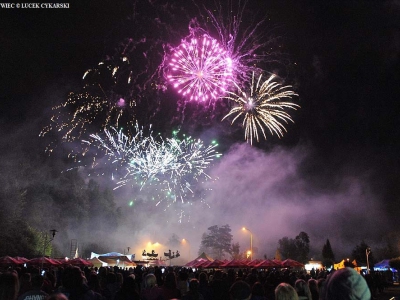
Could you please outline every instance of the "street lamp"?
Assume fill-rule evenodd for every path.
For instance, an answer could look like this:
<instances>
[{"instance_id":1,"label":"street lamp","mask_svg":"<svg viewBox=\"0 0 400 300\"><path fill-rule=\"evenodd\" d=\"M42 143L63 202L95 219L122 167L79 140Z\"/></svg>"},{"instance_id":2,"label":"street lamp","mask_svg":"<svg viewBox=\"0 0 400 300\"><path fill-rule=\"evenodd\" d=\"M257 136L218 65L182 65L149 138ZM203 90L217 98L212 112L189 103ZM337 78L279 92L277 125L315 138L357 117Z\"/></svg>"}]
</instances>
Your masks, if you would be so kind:
<instances>
[{"instance_id":1,"label":"street lamp","mask_svg":"<svg viewBox=\"0 0 400 300\"><path fill-rule=\"evenodd\" d=\"M41 263L41 270L43 270L44 259L46 254L46 249L49 244L54 240L55 236L58 231L54 229L48 231L52 232L51 233L51 237L52 238L48 239L48 235L46 232L43 246L43 255Z\"/></svg>"},{"instance_id":2,"label":"street lamp","mask_svg":"<svg viewBox=\"0 0 400 300\"><path fill-rule=\"evenodd\" d=\"M369 247L367 247L366 250L367 266L367 274L370 274L369 259L369 255L371 252L371 248Z\"/></svg>"},{"instance_id":3,"label":"street lamp","mask_svg":"<svg viewBox=\"0 0 400 300\"><path fill-rule=\"evenodd\" d=\"M252 233L248 228L244 227L243 226L242 230L247 231L250 233L250 260L253 260L253 235Z\"/></svg>"},{"instance_id":4,"label":"street lamp","mask_svg":"<svg viewBox=\"0 0 400 300\"><path fill-rule=\"evenodd\" d=\"M58 231L54 229L48 231L52 232L51 233L51 237L52 238L48 239L48 235L46 232L45 237L43 251L43 255L44 257L46 253L46 249L48 245L52 242L55 237L55 236Z\"/></svg>"},{"instance_id":5,"label":"street lamp","mask_svg":"<svg viewBox=\"0 0 400 300\"><path fill-rule=\"evenodd\" d=\"M190 244L188 240L184 238L182 239L182 243L183 243L187 244L188 250L188 259L190 262L190 253L191 249L190 248Z\"/></svg>"}]
</instances>

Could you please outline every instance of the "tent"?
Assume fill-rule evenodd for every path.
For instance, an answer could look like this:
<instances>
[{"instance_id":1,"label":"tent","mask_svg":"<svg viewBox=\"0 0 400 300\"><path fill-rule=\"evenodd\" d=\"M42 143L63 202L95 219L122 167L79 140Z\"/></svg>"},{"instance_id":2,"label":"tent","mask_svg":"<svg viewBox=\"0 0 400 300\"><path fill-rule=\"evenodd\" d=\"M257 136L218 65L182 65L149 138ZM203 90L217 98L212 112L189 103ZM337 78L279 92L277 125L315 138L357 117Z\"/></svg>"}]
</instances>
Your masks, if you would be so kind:
<instances>
[{"instance_id":1,"label":"tent","mask_svg":"<svg viewBox=\"0 0 400 300\"><path fill-rule=\"evenodd\" d=\"M390 268L390 267L389 263L390 259L386 259L384 260L383 260L379 262L374 265L374 269L383 270L391 269Z\"/></svg>"},{"instance_id":2,"label":"tent","mask_svg":"<svg viewBox=\"0 0 400 300\"><path fill-rule=\"evenodd\" d=\"M25 263L30 260L24 257L20 257L16 256L18 257L12 257L15 259L23 263Z\"/></svg>"},{"instance_id":3,"label":"tent","mask_svg":"<svg viewBox=\"0 0 400 300\"><path fill-rule=\"evenodd\" d=\"M282 264L272 260L267 259L265 260L264 260L254 266L256 268L269 268L282 267Z\"/></svg>"},{"instance_id":4,"label":"tent","mask_svg":"<svg viewBox=\"0 0 400 300\"><path fill-rule=\"evenodd\" d=\"M253 267L258 264L263 260L260 259L255 259L250 261L246 264L250 267Z\"/></svg>"},{"instance_id":5,"label":"tent","mask_svg":"<svg viewBox=\"0 0 400 300\"><path fill-rule=\"evenodd\" d=\"M134 259L135 255L124 254L116 252L112 252L103 254L97 254L93 252L91 254L91 259L96 258L105 263L109 266L128 267L132 267L137 265L131 260Z\"/></svg>"},{"instance_id":6,"label":"tent","mask_svg":"<svg viewBox=\"0 0 400 300\"><path fill-rule=\"evenodd\" d=\"M203 259L210 261L214 261L215 260L210 257L209 257L204 251L201 255L196 258L196 260Z\"/></svg>"},{"instance_id":7,"label":"tent","mask_svg":"<svg viewBox=\"0 0 400 300\"><path fill-rule=\"evenodd\" d=\"M304 264L301 263L297 261L291 259L287 259L283 261L282 262L282 266L285 267L304 267Z\"/></svg>"},{"instance_id":8,"label":"tent","mask_svg":"<svg viewBox=\"0 0 400 300\"><path fill-rule=\"evenodd\" d=\"M199 261L193 264L192 266L193 268L197 268L204 267L210 263L212 262L205 260L199 260Z\"/></svg>"},{"instance_id":9,"label":"tent","mask_svg":"<svg viewBox=\"0 0 400 300\"><path fill-rule=\"evenodd\" d=\"M194 266L199 264L202 263L209 262L208 260L204 259L197 259L193 260L189 262L184 265L186 267L194 267Z\"/></svg>"},{"instance_id":10,"label":"tent","mask_svg":"<svg viewBox=\"0 0 400 300\"><path fill-rule=\"evenodd\" d=\"M2 256L4 257L0 257L0 265L2 266L6 266L23 264L23 262L9 256Z\"/></svg>"},{"instance_id":11,"label":"tent","mask_svg":"<svg viewBox=\"0 0 400 300\"><path fill-rule=\"evenodd\" d=\"M203 252L202 254L195 259L189 262L184 265L186 267L195 267L193 266L198 265L203 262L210 262L214 261L213 259L208 256Z\"/></svg>"},{"instance_id":12,"label":"tent","mask_svg":"<svg viewBox=\"0 0 400 300\"><path fill-rule=\"evenodd\" d=\"M223 264L227 262L219 260L215 260L210 262L205 262L203 266L202 264L202 267L207 268L218 268Z\"/></svg>"},{"instance_id":13,"label":"tent","mask_svg":"<svg viewBox=\"0 0 400 300\"><path fill-rule=\"evenodd\" d=\"M91 264L92 263L93 266L99 268L103 266L107 266L107 263L104 262L100 260L96 257L93 258L88 260Z\"/></svg>"},{"instance_id":14,"label":"tent","mask_svg":"<svg viewBox=\"0 0 400 300\"><path fill-rule=\"evenodd\" d=\"M103 262L107 263L108 266L129 267L137 265L125 256L100 256L97 258Z\"/></svg>"},{"instance_id":15,"label":"tent","mask_svg":"<svg viewBox=\"0 0 400 300\"><path fill-rule=\"evenodd\" d=\"M221 267L226 268L244 268L248 267L247 263L245 261L241 260L231 260L221 265Z\"/></svg>"},{"instance_id":16,"label":"tent","mask_svg":"<svg viewBox=\"0 0 400 300\"><path fill-rule=\"evenodd\" d=\"M102 254L98 254L93 252L91 252L91 257L89 258L100 257L125 257L129 259L131 261L135 260L135 254L124 254L116 252L111 252Z\"/></svg>"},{"instance_id":17,"label":"tent","mask_svg":"<svg viewBox=\"0 0 400 300\"><path fill-rule=\"evenodd\" d=\"M61 265L61 263L57 261L50 258L44 257L37 257L39 258L34 258L26 262L29 265L42 266L40 265L47 266L57 266Z\"/></svg>"},{"instance_id":18,"label":"tent","mask_svg":"<svg viewBox=\"0 0 400 300\"><path fill-rule=\"evenodd\" d=\"M90 267L93 266L93 263L87 260L80 258L75 258L70 260L69 260L65 263L76 266L86 266Z\"/></svg>"}]
</instances>

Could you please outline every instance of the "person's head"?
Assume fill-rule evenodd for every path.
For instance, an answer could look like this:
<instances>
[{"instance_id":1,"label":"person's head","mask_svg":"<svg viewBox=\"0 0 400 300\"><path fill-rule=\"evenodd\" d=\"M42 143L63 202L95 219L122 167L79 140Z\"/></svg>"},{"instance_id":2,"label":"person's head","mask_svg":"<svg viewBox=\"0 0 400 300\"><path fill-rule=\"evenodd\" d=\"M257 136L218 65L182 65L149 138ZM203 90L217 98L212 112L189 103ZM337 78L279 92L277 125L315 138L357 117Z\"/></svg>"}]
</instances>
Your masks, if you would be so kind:
<instances>
[{"instance_id":1,"label":"person's head","mask_svg":"<svg viewBox=\"0 0 400 300\"><path fill-rule=\"evenodd\" d=\"M298 300L298 295L296 291L290 284L286 283L280 283L275 289L275 300Z\"/></svg>"},{"instance_id":2,"label":"person's head","mask_svg":"<svg viewBox=\"0 0 400 300\"><path fill-rule=\"evenodd\" d=\"M304 291L305 287L306 286L307 286L306 282L302 279L297 279L295 282L295 288L297 292L302 291Z\"/></svg>"},{"instance_id":3,"label":"person's head","mask_svg":"<svg viewBox=\"0 0 400 300\"><path fill-rule=\"evenodd\" d=\"M165 281L164 283L165 287L170 288L176 288L177 286L175 273L174 273L170 272L172 273L167 273L166 278L165 276Z\"/></svg>"},{"instance_id":4,"label":"person's head","mask_svg":"<svg viewBox=\"0 0 400 300\"><path fill-rule=\"evenodd\" d=\"M121 291L124 291L128 293L131 293L136 291L136 282L134 276L129 275L131 276L126 277L122 284Z\"/></svg>"},{"instance_id":5,"label":"person's head","mask_svg":"<svg viewBox=\"0 0 400 300\"><path fill-rule=\"evenodd\" d=\"M260 282L255 282L252 287L252 295L257 296L265 296L265 293L264 288Z\"/></svg>"},{"instance_id":6,"label":"person's head","mask_svg":"<svg viewBox=\"0 0 400 300\"><path fill-rule=\"evenodd\" d=\"M19 281L21 285L22 284L31 283L31 274L29 273L23 273L20 277Z\"/></svg>"},{"instance_id":7,"label":"person's head","mask_svg":"<svg viewBox=\"0 0 400 300\"><path fill-rule=\"evenodd\" d=\"M110 273L107 273L106 278L107 284L113 284L117 282L117 277L116 273L112 272L108 272Z\"/></svg>"},{"instance_id":8,"label":"person's head","mask_svg":"<svg viewBox=\"0 0 400 300\"><path fill-rule=\"evenodd\" d=\"M72 266L65 269L63 274L62 281L63 286L68 289L74 289L79 287L82 286L84 282L84 278L81 271L79 267L76 267Z\"/></svg>"},{"instance_id":9,"label":"person's head","mask_svg":"<svg viewBox=\"0 0 400 300\"><path fill-rule=\"evenodd\" d=\"M199 275L199 282L202 283L208 283L208 277L206 273L205 272L201 272Z\"/></svg>"},{"instance_id":10,"label":"person's head","mask_svg":"<svg viewBox=\"0 0 400 300\"><path fill-rule=\"evenodd\" d=\"M334 272L328 276L322 289L321 299L326 300L371 300L371 294L368 286L365 280L358 272L351 268L347 267L342 269L341 269Z\"/></svg>"},{"instance_id":11,"label":"person's head","mask_svg":"<svg viewBox=\"0 0 400 300\"><path fill-rule=\"evenodd\" d=\"M199 287L199 282L196 278L192 278L189 282L189 291L192 293L198 293Z\"/></svg>"},{"instance_id":12,"label":"person's head","mask_svg":"<svg viewBox=\"0 0 400 300\"><path fill-rule=\"evenodd\" d=\"M251 293L251 289L249 284L242 280L237 280L237 281L233 283L229 291L231 300L246 300L251 299L252 294Z\"/></svg>"},{"instance_id":13,"label":"person's head","mask_svg":"<svg viewBox=\"0 0 400 300\"><path fill-rule=\"evenodd\" d=\"M98 274L96 272L92 272L88 275L87 282L87 283L92 290L96 290L96 291L100 289L100 282Z\"/></svg>"},{"instance_id":14,"label":"person's head","mask_svg":"<svg viewBox=\"0 0 400 300\"><path fill-rule=\"evenodd\" d=\"M34 275L31 280L32 286L33 288L40 289L42 286L44 281L44 277L42 275L38 274L36 275Z\"/></svg>"},{"instance_id":15,"label":"person's head","mask_svg":"<svg viewBox=\"0 0 400 300\"><path fill-rule=\"evenodd\" d=\"M147 288L151 288L155 287L157 282L156 278L154 274L150 273L151 274L147 274L145 278L145 287Z\"/></svg>"},{"instance_id":16,"label":"person's head","mask_svg":"<svg viewBox=\"0 0 400 300\"><path fill-rule=\"evenodd\" d=\"M214 272L213 279L214 280L218 280L222 279L222 272L221 270L217 270Z\"/></svg>"},{"instance_id":17,"label":"person's head","mask_svg":"<svg viewBox=\"0 0 400 300\"><path fill-rule=\"evenodd\" d=\"M119 273L116 273L116 281L121 284L123 283L123 274L121 272L117 272Z\"/></svg>"},{"instance_id":18,"label":"person's head","mask_svg":"<svg viewBox=\"0 0 400 300\"><path fill-rule=\"evenodd\" d=\"M17 274L13 272L8 272L0 274L0 300L13 300L17 298L19 289L19 282Z\"/></svg>"},{"instance_id":19,"label":"person's head","mask_svg":"<svg viewBox=\"0 0 400 300\"><path fill-rule=\"evenodd\" d=\"M302 279L297 279L295 282L295 290L297 291L298 295L307 296L310 300L311 296L310 290L306 281Z\"/></svg>"},{"instance_id":20,"label":"person's head","mask_svg":"<svg viewBox=\"0 0 400 300\"><path fill-rule=\"evenodd\" d=\"M307 281L307 283L310 289L315 287L316 288L318 288L318 282L317 280L313 278L309 278Z\"/></svg>"}]
</instances>

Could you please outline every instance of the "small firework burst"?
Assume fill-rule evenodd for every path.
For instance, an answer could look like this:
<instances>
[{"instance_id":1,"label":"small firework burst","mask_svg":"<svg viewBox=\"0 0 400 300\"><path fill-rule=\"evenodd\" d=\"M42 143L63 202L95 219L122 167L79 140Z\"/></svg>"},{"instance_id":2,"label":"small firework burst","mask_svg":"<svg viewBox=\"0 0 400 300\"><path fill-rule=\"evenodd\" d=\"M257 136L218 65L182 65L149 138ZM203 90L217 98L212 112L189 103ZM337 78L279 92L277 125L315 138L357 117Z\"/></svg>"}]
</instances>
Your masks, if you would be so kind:
<instances>
[{"instance_id":1,"label":"small firework burst","mask_svg":"<svg viewBox=\"0 0 400 300\"><path fill-rule=\"evenodd\" d=\"M231 110L222 120L232 115L235 115L231 123L232 125L239 117L243 116L243 126L245 129L245 139L252 144L254 137L259 141L258 129L260 129L266 140L266 135L264 127L270 131L271 135L275 134L279 137L282 137L286 129L282 123L283 120L287 125L288 121L294 122L291 116L283 109L295 109L301 107L293 102L286 101L282 101L283 98L291 98L298 95L291 90L291 86L284 86L274 81L275 75L271 75L266 81L261 82L262 76L261 74L256 81L254 73L253 73L251 85L249 90L244 90L235 83L238 93L228 92L230 94L226 98L237 103Z\"/></svg>"}]
</instances>

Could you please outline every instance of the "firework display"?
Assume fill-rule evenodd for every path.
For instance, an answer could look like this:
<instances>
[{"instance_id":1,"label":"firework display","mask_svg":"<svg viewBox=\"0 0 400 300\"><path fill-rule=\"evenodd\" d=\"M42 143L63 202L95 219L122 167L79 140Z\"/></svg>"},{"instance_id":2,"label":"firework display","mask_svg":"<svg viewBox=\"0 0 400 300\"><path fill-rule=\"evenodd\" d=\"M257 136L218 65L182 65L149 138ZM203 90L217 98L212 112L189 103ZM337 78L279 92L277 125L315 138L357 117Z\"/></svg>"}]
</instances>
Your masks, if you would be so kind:
<instances>
[{"instance_id":1,"label":"firework display","mask_svg":"<svg viewBox=\"0 0 400 300\"><path fill-rule=\"evenodd\" d=\"M212 178L205 171L212 161L221 155L215 149L218 144L214 142L210 145L206 146L203 141L190 137L186 137L182 140L178 138L176 132L172 138L168 138L164 140L161 136L153 136L152 131L147 135L136 125L136 135L131 138L126 135L120 130L113 128L104 130L105 138L97 134L91 135L92 140L84 142L103 151L106 155L108 161L113 164L120 175L115 189L130 183L141 186L141 191L147 183L156 187L176 203L177 199L184 203L187 193L195 194L192 187L194 183Z\"/></svg>"},{"instance_id":2,"label":"firework display","mask_svg":"<svg viewBox=\"0 0 400 300\"><path fill-rule=\"evenodd\" d=\"M280 38L270 33L273 27L269 22L269 18L264 17L258 18L257 11L247 11L247 1L236 1L228 0L225 5L220 2L216 2L215 6L211 9L204 5L201 10L205 12L203 18L208 30L215 32L215 36L221 44L232 61L232 77L235 82L240 85L244 85L251 80L251 76L252 72L262 73L269 66L283 65L286 61L280 50Z\"/></svg>"},{"instance_id":3,"label":"firework display","mask_svg":"<svg viewBox=\"0 0 400 300\"><path fill-rule=\"evenodd\" d=\"M69 143L69 156L74 158L76 164L83 156L92 158L91 163L83 166L101 170L100 175L108 174L103 170L109 168L116 189L128 186L144 199L154 202L156 206L180 205L178 215L183 216L185 204L204 201L207 189L202 186L204 182L214 180L208 173L209 168L220 154L216 151L217 143L206 144L200 139L191 136L199 136L200 129L205 123L209 128L219 122L233 116L232 124L241 117L245 131L245 140L253 144L254 140L259 141L260 130L266 140L266 130L281 138L286 130L284 125L293 120L286 110L299 108L301 106L283 99L289 99L297 95L289 85L282 86L273 75L264 81L254 75L265 73L270 61L276 62L271 39L267 38L266 19L256 21L245 16L245 5L232 6L227 9L220 5L213 9L195 4L199 11L199 17L188 17L189 33L184 34L174 22L181 18L174 5L159 5L153 1L143 1L139 7L143 6L144 11L154 11L158 18L144 19L146 14L134 14L132 18L134 33L117 46L114 55L108 55L96 66L83 73L83 86L79 91L69 93L66 101L54 107L50 124L42 129L41 136L52 136L50 132L57 134L57 139L52 140L45 151L52 152L60 142ZM178 133L166 138L169 126L178 126L184 137L178 139ZM196 108L201 107L204 118L196 118ZM192 114L183 122L189 106ZM147 132L139 127L138 123L151 129ZM176 112L180 112L182 116L176 118ZM171 123L179 118L179 124Z\"/></svg>"},{"instance_id":4,"label":"firework display","mask_svg":"<svg viewBox=\"0 0 400 300\"><path fill-rule=\"evenodd\" d=\"M183 41L173 55L169 63L170 71L167 77L170 82L178 91L183 97L187 97L191 100L202 101L206 101L212 99L217 99L220 95L224 94L231 81L232 71L232 61L225 50L221 47L217 41L205 34L198 38L192 37L187 41Z\"/></svg>"},{"instance_id":5,"label":"firework display","mask_svg":"<svg viewBox=\"0 0 400 300\"><path fill-rule=\"evenodd\" d=\"M251 86L249 90L245 90L237 85L238 93L228 92L231 95L226 98L234 102L238 105L233 107L229 113L223 119L235 114L232 124L240 117L243 116L243 125L245 129L245 139L252 144L254 138L259 139L258 129L260 129L265 139L266 139L265 127L269 130L271 134L275 134L281 138L286 130L282 122L293 121L290 115L284 111L285 108L296 109L300 105L286 101L281 101L282 98L291 98L298 95L294 91L290 90L291 86L282 86L278 83L274 81L275 75L271 75L267 80L261 83L262 75L256 80L254 73L253 73Z\"/></svg>"},{"instance_id":6,"label":"firework display","mask_svg":"<svg viewBox=\"0 0 400 300\"><path fill-rule=\"evenodd\" d=\"M101 62L94 68L87 70L83 76L83 86L81 92L70 92L65 102L52 108L54 113L48 126L44 127L39 136L43 136L52 131L58 132L61 136L61 141L70 143L86 138L95 131L97 133L109 126L119 127L121 125L132 127L135 122L135 116L133 111L136 106L136 100L130 95L129 88L131 81L132 73L128 72L129 60L125 57L121 57L116 63L109 61L105 62ZM75 158L78 154L83 155L89 151L86 144L77 143L69 155ZM46 150L50 152L57 146L51 142Z\"/></svg>"}]
</instances>

